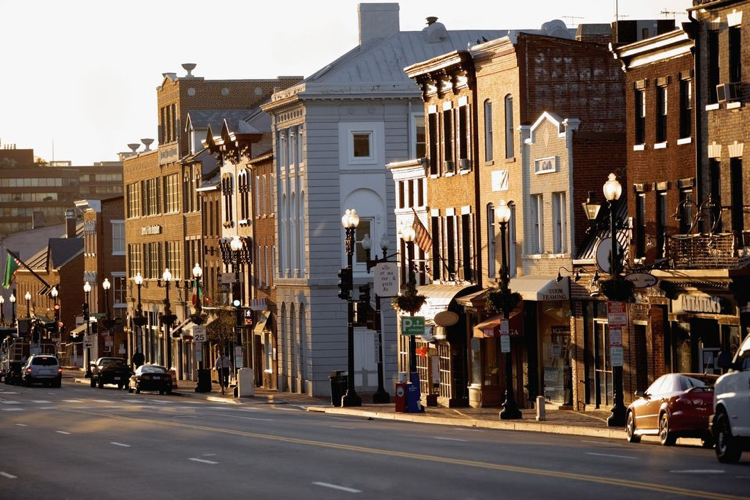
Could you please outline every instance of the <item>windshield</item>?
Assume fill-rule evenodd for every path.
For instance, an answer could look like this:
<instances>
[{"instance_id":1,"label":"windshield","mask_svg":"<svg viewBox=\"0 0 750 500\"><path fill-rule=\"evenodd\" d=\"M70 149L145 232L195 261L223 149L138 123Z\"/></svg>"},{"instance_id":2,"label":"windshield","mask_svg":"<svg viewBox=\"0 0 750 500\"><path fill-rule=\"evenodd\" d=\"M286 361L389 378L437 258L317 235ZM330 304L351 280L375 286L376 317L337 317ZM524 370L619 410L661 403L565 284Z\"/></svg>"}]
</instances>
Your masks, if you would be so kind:
<instances>
[{"instance_id":1,"label":"windshield","mask_svg":"<svg viewBox=\"0 0 750 500\"><path fill-rule=\"evenodd\" d=\"M45 366L53 366L58 364L57 359L53 357L35 357L32 361L32 365Z\"/></svg>"},{"instance_id":2,"label":"windshield","mask_svg":"<svg viewBox=\"0 0 750 500\"><path fill-rule=\"evenodd\" d=\"M104 359L100 361L100 365L104 367L120 367L125 365L125 359L113 358L111 359Z\"/></svg>"},{"instance_id":3,"label":"windshield","mask_svg":"<svg viewBox=\"0 0 750 500\"><path fill-rule=\"evenodd\" d=\"M681 378L684 389L690 389L696 387L702 388L703 387L713 387L715 380L715 376L713 379L712 377L698 378L694 376L683 376Z\"/></svg>"}]
</instances>

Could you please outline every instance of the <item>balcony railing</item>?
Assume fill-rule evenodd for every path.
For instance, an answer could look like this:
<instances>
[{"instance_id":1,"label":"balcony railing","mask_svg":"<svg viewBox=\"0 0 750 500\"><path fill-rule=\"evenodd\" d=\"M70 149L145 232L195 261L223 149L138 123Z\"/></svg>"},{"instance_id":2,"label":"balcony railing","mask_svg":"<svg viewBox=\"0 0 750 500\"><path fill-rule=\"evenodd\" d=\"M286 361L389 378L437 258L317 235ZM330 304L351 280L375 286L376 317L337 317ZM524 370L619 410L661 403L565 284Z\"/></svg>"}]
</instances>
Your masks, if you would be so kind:
<instances>
[{"instance_id":1,"label":"balcony railing","mask_svg":"<svg viewBox=\"0 0 750 500\"><path fill-rule=\"evenodd\" d=\"M738 253L735 249L735 235L731 233L716 233L711 235L697 234L669 236L667 241L669 258L677 269L731 269L741 266L743 260L747 258L743 249Z\"/></svg>"}]
</instances>

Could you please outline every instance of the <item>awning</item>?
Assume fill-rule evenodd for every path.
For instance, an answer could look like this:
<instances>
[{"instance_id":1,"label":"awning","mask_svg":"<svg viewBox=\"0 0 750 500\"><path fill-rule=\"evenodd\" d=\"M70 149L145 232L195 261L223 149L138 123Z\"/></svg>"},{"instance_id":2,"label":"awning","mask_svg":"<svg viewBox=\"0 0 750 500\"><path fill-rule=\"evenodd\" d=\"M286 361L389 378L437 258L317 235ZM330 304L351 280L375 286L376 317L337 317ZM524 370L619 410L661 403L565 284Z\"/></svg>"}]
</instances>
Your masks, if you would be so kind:
<instances>
[{"instance_id":1,"label":"awning","mask_svg":"<svg viewBox=\"0 0 750 500\"><path fill-rule=\"evenodd\" d=\"M193 321L189 318L187 318L178 325L171 330L173 334L177 334L181 333L183 329L184 329Z\"/></svg>"},{"instance_id":2,"label":"awning","mask_svg":"<svg viewBox=\"0 0 750 500\"><path fill-rule=\"evenodd\" d=\"M498 315L489 318L475 326L473 330L473 337L484 338L492 338L500 336L500 325L504 318L503 315ZM522 310L516 310L510 313L509 324L509 335L512 337L519 337L523 335L523 317Z\"/></svg>"},{"instance_id":3,"label":"awning","mask_svg":"<svg viewBox=\"0 0 750 500\"><path fill-rule=\"evenodd\" d=\"M465 295L461 297L456 299L456 302L463 307L482 308L486 302L486 294L489 288L484 289L479 291L471 294Z\"/></svg>"},{"instance_id":4,"label":"awning","mask_svg":"<svg viewBox=\"0 0 750 500\"><path fill-rule=\"evenodd\" d=\"M450 304L457 295L472 291L477 285L451 285L431 284L418 287L418 293L425 296L427 300L419 311L414 315L424 317L426 321L432 321L437 313L447 310ZM403 317L409 313L401 313Z\"/></svg>"},{"instance_id":5,"label":"awning","mask_svg":"<svg viewBox=\"0 0 750 500\"><path fill-rule=\"evenodd\" d=\"M262 334L265 330L265 328L270 316L270 312L266 311L258 311L256 315L257 319L256 323L252 331L256 334Z\"/></svg>"},{"instance_id":6,"label":"awning","mask_svg":"<svg viewBox=\"0 0 750 500\"><path fill-rule=\"evenodd\" d=\"M77 336L86 330L86 325L85 323L75 328L75 329L69 332L69 335Z\"/></svg>"},{"instance_id":7,"label":"awning","mask_svg":"<svg viewBox=\"0 0 750 500\"><path fill-rule=\"evenodd\" d=\"M524 300L533 301L551 301L564 300L566 301L570 299L569 287L569 277L564 277L559 283L555 277L535 276L525 276L511 279L509 285L510 291L519 293Z\"/></svg>"}]
</instances>

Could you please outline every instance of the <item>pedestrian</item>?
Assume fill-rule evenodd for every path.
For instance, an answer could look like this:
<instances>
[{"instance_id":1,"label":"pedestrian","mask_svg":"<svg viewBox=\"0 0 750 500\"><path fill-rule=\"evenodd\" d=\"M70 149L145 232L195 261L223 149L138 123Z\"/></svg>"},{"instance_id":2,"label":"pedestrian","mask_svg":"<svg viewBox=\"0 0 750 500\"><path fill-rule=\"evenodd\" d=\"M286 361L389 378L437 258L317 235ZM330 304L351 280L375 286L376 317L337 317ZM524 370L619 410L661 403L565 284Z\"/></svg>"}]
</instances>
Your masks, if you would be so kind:
<instances>
[{"instance_id":1,"label":"pedestrian","mask_svg":"<svg viewBox=\"0 0 750 500\"><path fill-rule=\"evenodd\" d=\"M219 382L221 389L221 393L223 396L225 387L228 387L229 375L231 362L228 356L221 352L217 358L215 367L217 371Z\"/></svg>"},{"instance_id":2,"label":"pedestrian","mask_svg":"<svg viewBox=\"0 0 750 500\"><path fill-rule=\"evenodd\" d=\"M132 362L136 369L138 369L144 363L145 359L144 354L140 352L136 352L133 356L132 358Z\"/></svg>"}]
</instances>

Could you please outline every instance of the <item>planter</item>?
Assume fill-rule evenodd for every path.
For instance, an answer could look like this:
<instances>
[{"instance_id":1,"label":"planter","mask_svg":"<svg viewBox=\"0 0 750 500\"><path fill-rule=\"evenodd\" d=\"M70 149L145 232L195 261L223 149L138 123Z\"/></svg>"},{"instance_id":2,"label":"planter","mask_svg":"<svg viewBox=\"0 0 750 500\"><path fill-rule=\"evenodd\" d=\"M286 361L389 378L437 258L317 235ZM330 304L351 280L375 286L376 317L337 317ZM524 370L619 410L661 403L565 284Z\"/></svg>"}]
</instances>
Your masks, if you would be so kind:
<instances>
[{"instance_id":1,"label":"planter","mask_svg":"<svg viewBox=\"0 0 750 500\"><path fill-rule=\"evenodd\" d=\"M601 292L609 299L613 301L627 301L633 298L633 294L634 286L632 282L620 278L616 278L601 282L600 287Z\"/></svg>"},{"instance_id":2,"label":"planter","mask_svg":"<svg viewBox=\"0 0 750 500\"><path fill-rule=\"evenodd\" d=\"M490 309L497 313L502 313L506 315L513 311L518 304L522 299L521 294L508 290L504 290L497 288L487 291L487 303Z\"/></svg>"},{"instance_id":3,"label":"planter","mask_svg":"<svg viewBox=\"0 0 750 500\"><path fill-rule=\"evenodd\" d=\"M426 297L422 295L419 295L413 287L408 287L405 293L397 296L392 299L392 306L397 310L408 313L413 314L419 311L426 301Z\"/></svg>"}]
</instances>

